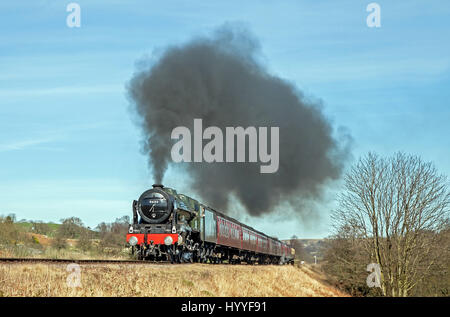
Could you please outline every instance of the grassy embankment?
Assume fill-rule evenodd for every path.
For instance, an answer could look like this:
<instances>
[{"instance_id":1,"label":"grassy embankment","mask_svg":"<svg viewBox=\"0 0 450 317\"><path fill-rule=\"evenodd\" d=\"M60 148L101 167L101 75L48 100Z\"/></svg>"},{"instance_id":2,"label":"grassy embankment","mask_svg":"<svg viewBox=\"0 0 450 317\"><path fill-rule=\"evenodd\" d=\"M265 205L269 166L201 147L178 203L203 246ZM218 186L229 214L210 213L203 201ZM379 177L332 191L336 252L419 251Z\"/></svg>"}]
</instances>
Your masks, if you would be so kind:
<instances>
[{"instance_id":1,"label":"grassy embankment","mask_svg":"<svg viewBox=\"0 0 450 317\"><path fill-rule=\"evenodd\" d=\"M5 296L251 296L345 296L347 295L322 282L322 276L306 267L280 266L213 265L209 264L175 265L156 265L152 264L142 265L118 265L114 264L102 265L81 265L81 287L73 288L67 286L67 277L71 274L67 270L67 266L58 264L2 264L0 268L0 295Z\"/></svg>"}]
</instances>

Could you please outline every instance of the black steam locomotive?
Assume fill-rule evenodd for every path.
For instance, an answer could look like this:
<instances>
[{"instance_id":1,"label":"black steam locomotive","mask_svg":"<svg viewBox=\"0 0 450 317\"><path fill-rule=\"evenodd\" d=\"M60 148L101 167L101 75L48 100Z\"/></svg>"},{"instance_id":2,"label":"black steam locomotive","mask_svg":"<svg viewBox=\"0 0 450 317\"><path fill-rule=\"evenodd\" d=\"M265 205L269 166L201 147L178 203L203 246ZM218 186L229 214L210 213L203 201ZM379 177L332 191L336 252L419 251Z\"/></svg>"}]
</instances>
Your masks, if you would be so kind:
<instances>
[{"instance_id":1,"label":"black steam locomotive","mask_svg":"<svg viewBox=\"0 0 450 317\"><path fill-rule=\"evenodd\" d=\"M295 251L291 247L275 238L268 236L185 195L177 193L176 190L155 184L152 189L145 191L140 197L138 201L133 201L133 223L129 228L127 239L137 257L142 260L167 261L174 263L188 262L213 263L238 263L245 262L249 264L293 264Z\"/></svg>"}]
</instances>

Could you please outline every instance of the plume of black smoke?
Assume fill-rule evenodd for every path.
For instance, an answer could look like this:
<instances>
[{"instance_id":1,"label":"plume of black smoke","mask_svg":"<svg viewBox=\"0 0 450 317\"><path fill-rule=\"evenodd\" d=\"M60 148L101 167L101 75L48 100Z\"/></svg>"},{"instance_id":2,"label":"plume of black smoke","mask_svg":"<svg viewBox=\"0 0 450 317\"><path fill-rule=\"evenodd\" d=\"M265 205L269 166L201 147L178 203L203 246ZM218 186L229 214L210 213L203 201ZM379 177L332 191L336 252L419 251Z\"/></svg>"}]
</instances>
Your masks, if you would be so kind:
<instances>
[{"instance_id":1,"label":"plume of black smoke","mask_svg":"<svg viewBox=\"0 0 450 317\"><path fill-rule=\"evenodd\" d=\"M332 135L332 126L322 113L320 103L309 101L288 82L268 73L259 60L259 42L246 31L229 25L220 28L210 37L196 38L186 44L167 48L151 66L143 67L135 73L128 86L133 108L137 114L145 136L144 152L148 153L156 182L160 182L171 160L171 149L175 141L171 141L171 131L178 126L192 127L194 118L203 118L203 127L216 126L224 131L227 126L280 127L280 163L278 173L260 174L259 163L183 163L195 189L205 202L213 207L226 212L230 194L234 195L246 208L249 215L259 215L272 211L279 202L290 202L295 206L295 201L300 197L316 198L320 196L322 185L328 181L339 178L348 153L348 148L345 143L338 142Z\"/></svg>"}]
</instances>

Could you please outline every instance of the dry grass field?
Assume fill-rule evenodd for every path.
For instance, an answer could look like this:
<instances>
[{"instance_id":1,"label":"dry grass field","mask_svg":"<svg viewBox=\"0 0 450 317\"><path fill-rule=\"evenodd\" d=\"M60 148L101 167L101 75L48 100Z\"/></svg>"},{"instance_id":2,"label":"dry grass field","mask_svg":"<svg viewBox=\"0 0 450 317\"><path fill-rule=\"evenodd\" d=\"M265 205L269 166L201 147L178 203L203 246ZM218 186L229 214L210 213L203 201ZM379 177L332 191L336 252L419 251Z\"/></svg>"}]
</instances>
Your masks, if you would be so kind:
<instances>
[{"instance_id":1,"label":"dry grass field","mask_svg":"<svg viewBox=\"0 0 450 317\"><path fill-rule=\"evenodd\" d=\"M129 264L81 264L81 287L67 287L67 280L69 273L65 264L0 264L0 296L98 296L102 297L117 296L228 296L284 296L288 297L299 296L348 296L322 282L321 278L314 272L305 267L300 268L292 266L259 266L192 264L188 265L150 264L141 265Z\"/></svg>"}]
</instances>

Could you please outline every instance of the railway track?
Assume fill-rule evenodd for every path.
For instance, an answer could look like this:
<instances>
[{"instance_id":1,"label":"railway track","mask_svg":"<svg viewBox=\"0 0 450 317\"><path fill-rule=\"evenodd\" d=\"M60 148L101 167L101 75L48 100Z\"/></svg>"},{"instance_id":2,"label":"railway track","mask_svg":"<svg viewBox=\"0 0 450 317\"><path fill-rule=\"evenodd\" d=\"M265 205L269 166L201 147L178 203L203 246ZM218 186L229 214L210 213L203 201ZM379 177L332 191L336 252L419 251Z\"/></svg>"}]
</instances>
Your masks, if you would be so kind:
<instances>
[{"instance_id":1,"label":"railway track","mask_svg":"<svg viewBox=\"0 0 450 317\"><path fill-rule=\"evenodd\" d=\"M108 260L88 259L90 260L84 259L58 259L36 258L0 258L0 264L5 263L66 263L89 264L154 264L169 264L171 263L166 261L162 262L144 261L132 260Z\"/></svg>"}]
</instances>

